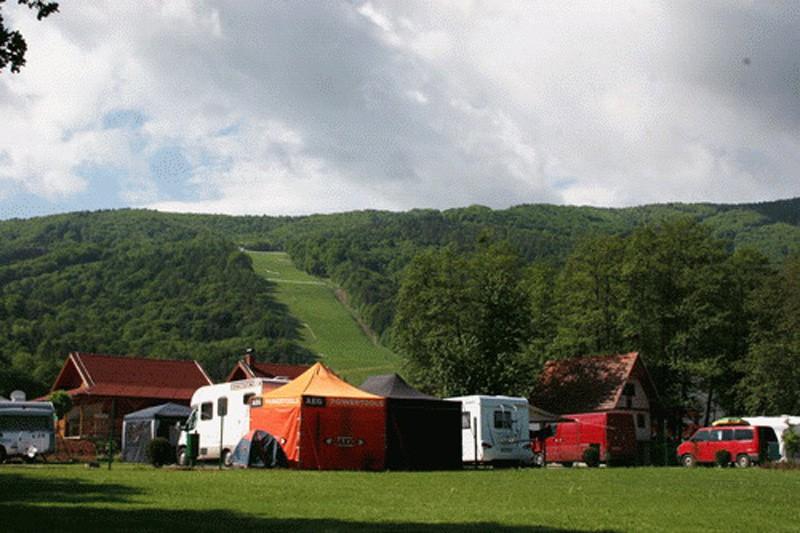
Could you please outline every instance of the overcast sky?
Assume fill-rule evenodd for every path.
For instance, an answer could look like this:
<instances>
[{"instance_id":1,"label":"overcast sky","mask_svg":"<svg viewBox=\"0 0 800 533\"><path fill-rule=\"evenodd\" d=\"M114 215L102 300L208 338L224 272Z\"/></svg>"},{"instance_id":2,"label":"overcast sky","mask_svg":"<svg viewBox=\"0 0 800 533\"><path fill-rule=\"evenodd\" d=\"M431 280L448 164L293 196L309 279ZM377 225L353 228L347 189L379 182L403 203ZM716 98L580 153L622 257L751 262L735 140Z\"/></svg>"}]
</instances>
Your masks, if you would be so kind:
<instances>
[{"instance_id":1,"label":"overcast sky","mask_svg":"<svg viewBox=\"0 0 800 533\"><path fill-rule=\"evenodd\" d=\"M418 207L444 208L480 204L498 208L537 202L606 206L623 206L670 201L748 202L800 196L800 5L796 2L561 2L413 2L181 1L62 2L61 11L38 23L33 13L8 1L1 15L29 41L28 64L20 74L0 73L0 219L76 210L131 206L180 211L244 214L299 214L372 208L402 210Z\"/></svg>"}]
</instances>

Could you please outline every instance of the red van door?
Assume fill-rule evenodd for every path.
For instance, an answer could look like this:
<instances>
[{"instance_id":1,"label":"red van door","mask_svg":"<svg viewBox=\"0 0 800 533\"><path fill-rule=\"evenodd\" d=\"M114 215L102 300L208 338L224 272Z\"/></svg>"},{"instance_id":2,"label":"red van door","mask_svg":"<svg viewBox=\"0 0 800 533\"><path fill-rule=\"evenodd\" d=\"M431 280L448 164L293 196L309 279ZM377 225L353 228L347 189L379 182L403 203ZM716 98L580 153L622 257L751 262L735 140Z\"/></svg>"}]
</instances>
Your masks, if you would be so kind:
<instances>
[{"instance_id":1,"label":"red van door","mask_svg":"<svg viewBox=\"0 0 800 533\"><path fill-rule=\"evenodd\" d=\"M706 429L699 429L692 437L690 441L692 444L692 451L691 453L698 462L703 462L702 458L708 455L708 450L710 435L710 430Z\"/></svg>"},{"instance_id":2,"label":"red van door","mask_svg":"<svg viewBox=\"0 0 800 533\"><path fill-rule=\"evenodd\" d=\"M557 425L555 437L548 439L547 456L548 462L574 462L580 460L576 455L576 448L578 447L579 429L577 422L562 422Z\"/></svg>"}]
</instances>

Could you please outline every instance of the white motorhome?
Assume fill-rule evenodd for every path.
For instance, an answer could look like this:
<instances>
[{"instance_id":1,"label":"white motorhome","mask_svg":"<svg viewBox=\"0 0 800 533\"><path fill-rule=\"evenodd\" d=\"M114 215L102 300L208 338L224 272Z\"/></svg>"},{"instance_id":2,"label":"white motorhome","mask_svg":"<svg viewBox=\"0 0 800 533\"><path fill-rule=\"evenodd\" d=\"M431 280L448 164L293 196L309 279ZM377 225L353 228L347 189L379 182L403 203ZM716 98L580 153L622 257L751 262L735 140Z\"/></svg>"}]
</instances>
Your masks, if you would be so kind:
<instances>
[{"instance_id":1,"label":"white motorhome","mask_svg":"<svg viewBox=\"0 0 800 533\"><path fill-rule=\"evenodd\" d=\"M186 446L188 433L196 433L199 437L197 460L207 460L220 459L220 449L225 463L229 464L229 457L241 438L250 430L250 399L261 395L265 390L269 390L290 382L285 378L255 378L201 387L194 392L190 404L192 411L182 429L177 448L179 464L187 464ZM227 405L227 412L223 417L219 416L220 400ZM222 443L220 436L222 431Z\"/></svg>"},{"instance_id":2,"label":"white motorhome","mask_svg":"<svg viewBox=\"0 0 800 533\"><path fill-rule=\"evenodd\" d=\"M55 433L54 429L55 411L52 402L30 401L25 401L25 394L15 390L11 395L11 400L0 400L0 464L8 457L21 456L31 461L38 455L50 453L55 450Z\"/></svg>"},{"instance_id":3,"label":"white motorhome","mask_svg":"<svg viewBox=\"0 0 800 533\"><path fill-rule=\"evenodd\" d=\"M778 439L779 451L781 457L780 461L784 462L790 459L800 459L800 457L789 458L785 447L784 432L790 429L796 433L800 434L800 416L784 415L780 416L769 416L747 417L742 419L754 426L762 426L771 427L775 432Z\"/></svg>"},{"instance_id":4,"label":"white motorhome","mask_svg":"<svg viewBox=\"0 0 800 533\"><path fill-rule=\"evenodd\" d=\"M527 399L519 397L474 395L448 398L446 400L461 401L462 405L462 461L466 463L492 463L529 464L532 460L529 431L529 404Z\"/></svg>"}]
</instances>

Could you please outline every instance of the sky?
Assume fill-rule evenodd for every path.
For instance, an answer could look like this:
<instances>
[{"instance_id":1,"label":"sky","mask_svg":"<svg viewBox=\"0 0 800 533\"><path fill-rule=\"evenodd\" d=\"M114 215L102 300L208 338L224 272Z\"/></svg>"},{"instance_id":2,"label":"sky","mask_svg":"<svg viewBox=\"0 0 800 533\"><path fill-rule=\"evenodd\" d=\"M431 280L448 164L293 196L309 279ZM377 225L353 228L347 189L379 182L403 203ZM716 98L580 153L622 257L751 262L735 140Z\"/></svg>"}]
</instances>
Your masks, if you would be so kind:
<instances>
[{"instance_id":1,"label":"sky","mask_svg":"<svg viewBox=\"0 0 800 533\"><path fill-rule=\"evenodd\" d=\"M800 196L800 3L731 0L567 2L457 1L167 1L62 2L61 11L41 21L14 1L1 6L6 24L21 31L28 42L27 64L20 73L0 72L0 218L28 217L66 211L135 207L184 212L289 215L371 209L449 208L478 204L499 209L528 202L616 207L667 202L753 202Z\"/></svg>"}]
</instances>

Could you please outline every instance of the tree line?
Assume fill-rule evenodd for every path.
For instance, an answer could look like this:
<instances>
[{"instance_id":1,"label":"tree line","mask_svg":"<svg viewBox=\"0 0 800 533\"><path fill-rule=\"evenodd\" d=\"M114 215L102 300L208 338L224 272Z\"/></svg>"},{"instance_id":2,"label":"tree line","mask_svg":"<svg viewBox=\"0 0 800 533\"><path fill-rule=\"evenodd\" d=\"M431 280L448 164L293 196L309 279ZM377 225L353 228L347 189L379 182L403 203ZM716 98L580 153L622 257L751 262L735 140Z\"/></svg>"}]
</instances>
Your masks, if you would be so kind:
<instances>
[{"instance_id":1,"label":"tree line","mask_svg":"<svg viewBox=\"0 0 800 533\"><path fill-rule=\"evenodd\" d=\"M641 351L665 407L677 417L686 406L706 410L715 402L729 413L772 414L800 412L800 258L794 256L775 266L762 254L750 248L733 248L692 219L682 219L639 227L626 236L603 235L582 239L561 264L550 261L527 263L510 242L481 242L475 251L452 246L429 250L416 256L401 275L391 336L396 349L407 356L412 379L427 391L443 395L474 394L531 394L537 372L546 360L586 355Z\"/></svg>"}]
</instances>

